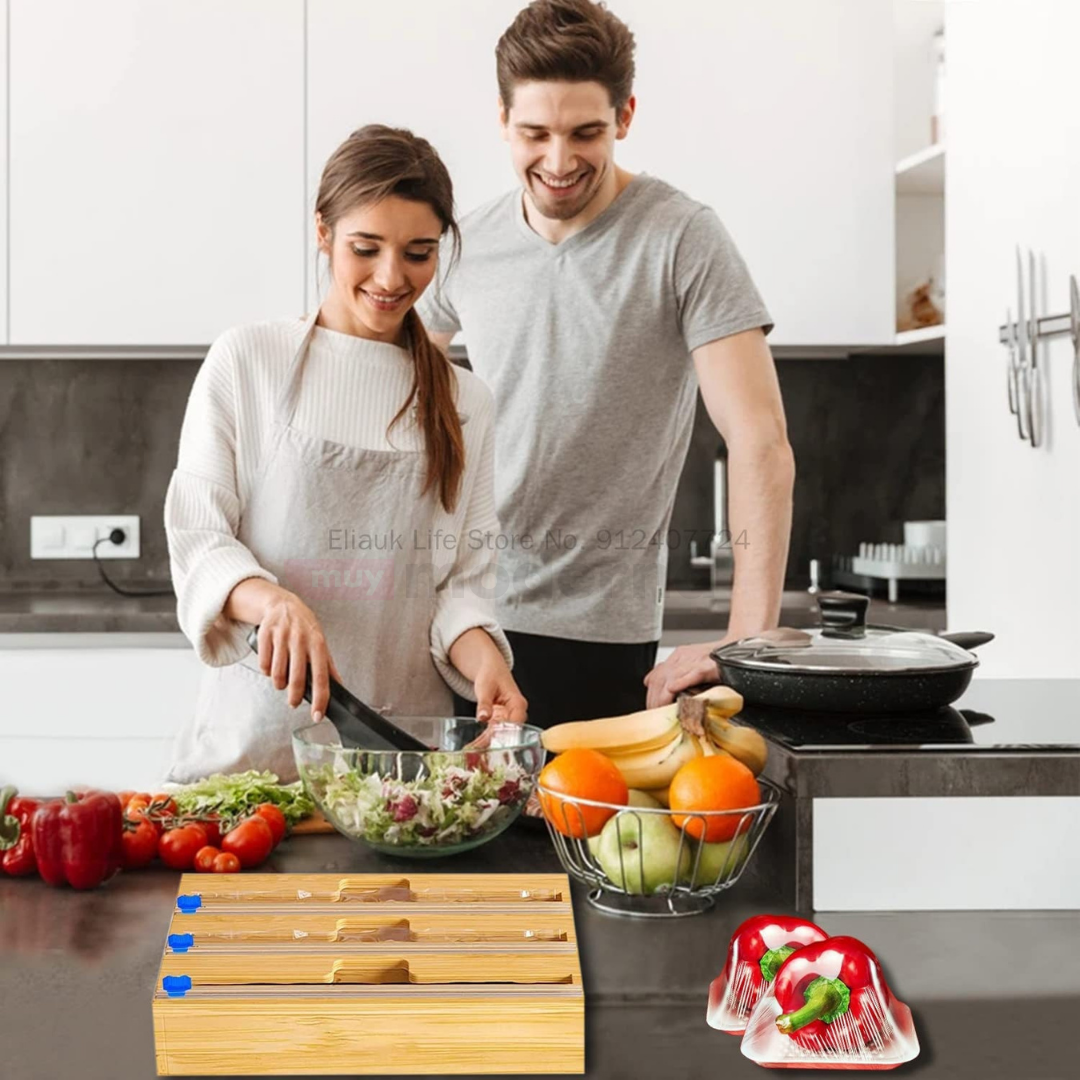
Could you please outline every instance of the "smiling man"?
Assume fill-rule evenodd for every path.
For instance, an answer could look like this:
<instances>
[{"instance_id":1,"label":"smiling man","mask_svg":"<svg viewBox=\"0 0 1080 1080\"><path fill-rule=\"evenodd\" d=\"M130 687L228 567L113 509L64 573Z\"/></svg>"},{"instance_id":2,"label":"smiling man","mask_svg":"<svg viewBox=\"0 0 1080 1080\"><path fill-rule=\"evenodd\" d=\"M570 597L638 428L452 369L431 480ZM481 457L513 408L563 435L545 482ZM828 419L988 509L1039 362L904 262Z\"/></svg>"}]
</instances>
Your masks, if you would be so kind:
<instances>
[{"instance_id":1,"label":"smiling man","mask_svg":"<svg viewBox=\"0 0 1080 1080\"><path fill-rule=\"evenodd\" d=\"M691 434L697 387L729 450L729 521L747 545L735 547L735 584L727 640L777 625L790 527L794 466L773 361L764 339L772 323L735 245L714 212L656 177L630 173L615 164L615 145L629 134L635 110L633 34L606 6L585 0L537 0L519 14L496 46L500 122L521 187L464 217L462 258L421 308L425 325L443 348L463 329L471 365L495 392L496 504L502 530L499 580L493 584L498 614L515 652L515 675L530 704L529 721L540 725L616 714L670 701L678 690L718 675L708 654L717 641L682 648L654 667L661 627L671 511ZM747 159L742 153L725 165L739 168Z\"/></svg>"}]
</instances>

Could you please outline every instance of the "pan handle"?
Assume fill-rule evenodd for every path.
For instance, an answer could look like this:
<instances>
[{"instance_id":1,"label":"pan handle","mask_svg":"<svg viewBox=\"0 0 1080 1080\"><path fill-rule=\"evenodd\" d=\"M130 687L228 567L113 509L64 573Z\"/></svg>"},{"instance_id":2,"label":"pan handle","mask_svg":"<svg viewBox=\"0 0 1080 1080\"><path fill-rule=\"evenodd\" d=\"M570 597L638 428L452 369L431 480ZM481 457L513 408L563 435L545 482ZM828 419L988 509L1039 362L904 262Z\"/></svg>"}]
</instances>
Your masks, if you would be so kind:
<instances>
[{"instance_id":1,"label":"pan handle","mask_svg":"<svg viewBox=\"0 0 1080 1080\"><path fill-rule=\"evenodd\" d=\"M995 634L987 632L973 632L940 633L938 637L951 642L965 649L971 650L994 640Z\"/></svg>"}]
</instances>

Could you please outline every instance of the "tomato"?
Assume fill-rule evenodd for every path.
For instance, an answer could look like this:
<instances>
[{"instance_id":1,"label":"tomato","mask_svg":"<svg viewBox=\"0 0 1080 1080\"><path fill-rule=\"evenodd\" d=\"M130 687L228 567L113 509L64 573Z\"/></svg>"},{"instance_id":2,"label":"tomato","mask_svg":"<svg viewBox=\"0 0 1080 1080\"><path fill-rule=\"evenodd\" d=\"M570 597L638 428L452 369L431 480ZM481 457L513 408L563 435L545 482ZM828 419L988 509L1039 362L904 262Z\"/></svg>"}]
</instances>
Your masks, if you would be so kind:
<instances>
[{"instance_id":1,"label":"tomato","mask_svg":"<svg viewBox=\"0 0 1080 1080\"><path fill-rule=\"evenodd\" d=\"M222 837L219 818L218 814L212 813L197 822L205 831L207 835L207 843L212 846L220 848Z\"/></svg>"},{"instance_id":2,"label":"tomato","mask_svg":"<svg viewBox=\"0 0 1080 1080\"><path fill-rule=\"evenodd\" d=\"M193 864L195 871L203 873L212 872L216 857L221 854L220 849L214 846L207 845L200 848L197 852L194 858Z\"/></svg>"},{"instance_id":3,"label":"tomato","mask_svg":"<svg viewBox=\"0 0 1080 1080\"><path fill-rule=\"evenodd\" d=\"M273 847L273 834L270 826L261 816L255 815L245 820L227 833L222 840L223 851L235 854L243 868L251 868L259 865L267 858Z\"/></svg>"},{"instance_id":4,"label":"tomato","mask_svg":"<svg viewBox=\"0 0 1080 1080\"><path fill-rule=\"evenodd\" d=\"M132 790L127 790L116 793L120 802L122 809L126 808L127 804L137 793Z\"/></svg>"},{"instance_id":5,"label":"tomato","mask_svg":"<svg viewBox=\"0 0 1080 1080\"><path fill-rule=\"evenodd\" d=\"M153 860L157 852L159 835L157 827L151 821L143 819L134 824L134 828L128 827L126 822L122 836L123 868L127 870L146 866Z\"/></svg>"},{"instance_id":6,"label":"tomato","mask_svg":"<svg viewBox=\"0 0 1080 1080\"><path fill-rule=\"evenodd\" d=\"M264 819L270 827L273 837L273 841L275 848L285 835L287 830L286 818L279 807L272 803L264 803L258 805L255 810L255 814Z\"/></svg>"},{"instance_id":7,"label":"tomato","mask_svg":"<svg viewBox=\"0 0 1080 1080\"><path fill-rule=\"evenodd\" d=\"M217 873L235 873L240 871L241 867L240 862L236 855L228 852L221 852L215 858L213 862L213 871Z\"/></svg>"},{"instance_id":8,"label":"tomato","mask_svg":"<svg viewBox=\"0 0 1080 1080\"><path fill-rule=\"evenodd\" d=\"M164 863L172 869L186 871L192 868L194 858L199 849L206 846L206 833L201 827L188 825L165 831L160 838L158 844L158 853Z\"/></svg>"},{"instance_id":9,"label":"tomato","mask_svg":"<svg viewBox=\"0 0 1080 1080\"><path fill-rule=\"evenodd\" d=\"M191 821L184 824L184 827L190 830L194 830L202 839L202 844L199 846L207 846L210 842L207 828L201 822Z\"/></svg>"},{"instance_id":10,"label":"tomato","mask_svg":"<svg viewBox=\"0 0 1080 1080\"><path fill-rule=\"evenodd\" d=\"M172 817L177 816L178 812L177 804L173 798L166 793L156 793L150 801L155 815L165 817Z\"/></svg>"}]
</instances>

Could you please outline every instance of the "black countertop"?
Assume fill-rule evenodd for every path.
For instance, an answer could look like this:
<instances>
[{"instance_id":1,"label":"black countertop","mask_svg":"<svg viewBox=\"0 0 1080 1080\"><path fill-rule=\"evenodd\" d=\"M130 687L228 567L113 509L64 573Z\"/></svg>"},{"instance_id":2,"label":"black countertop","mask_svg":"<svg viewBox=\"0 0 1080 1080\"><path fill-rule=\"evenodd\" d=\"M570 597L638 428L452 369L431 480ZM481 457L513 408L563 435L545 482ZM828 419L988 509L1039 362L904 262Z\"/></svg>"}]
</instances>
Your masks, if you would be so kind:
<instances>
[{"instance_id":1,"label":"black countertop","mask_svg":"<svg viewBox=\"0 0 1080 1080\"><path fill-rule=\"evenodd\" d=\"M6 1080L149 1080L155 1073L150 1002L178 884L177 873L150 869L121 876L99 890L82 893L51 888L38 881L0 879L0 1075ZM922 1054L903 1068L904 1075L985 1080L1062 1080L1075 1075L1076 1057L1069 1033L1080 991L1080 970L1070 961L1080 950L1080 916L1072 912L819 914L818 922L829 932L850 934L864 940L881 958L892 990L913 1009ZM601 914L575 888L574 905L585 982L587 1076L615 1080L754 1078L765 1074L740 1054L740 1041L707 1027L705 1016L709 982L719 973L735 926L751 914L786 911L787 873L763 842L740 882L705 915L673 920L639 920ZM561 869L544 830L521 822L482 849L437 864L388 859L337 836L291 837L276 852L266 870L284 872L552 872ZM841 1077L851 1073L828 1070L815 1075Z\"/></svg>"},{"instance_id":2,"label":"black countertop","mask_svg":"<svg viewBox=\"0 0 1080 1080\"><path fill-rule=\"evenodd\" d=\"M175 596L125 597L103 588L77 590L17 589L0 592L0 633L179 633ZM676 645L722 636L730 613L730 589L714 598L709 591L669 591L665 601L664 644ZM883 600L874 600L871 610L873 622L937 631L945 628L945 610L942 603L914 600L891 604ZM796 627L816 626L819 622L815 598L804 590L785 590L782 600L781 624Z\"/></svg>"}]
</instances>

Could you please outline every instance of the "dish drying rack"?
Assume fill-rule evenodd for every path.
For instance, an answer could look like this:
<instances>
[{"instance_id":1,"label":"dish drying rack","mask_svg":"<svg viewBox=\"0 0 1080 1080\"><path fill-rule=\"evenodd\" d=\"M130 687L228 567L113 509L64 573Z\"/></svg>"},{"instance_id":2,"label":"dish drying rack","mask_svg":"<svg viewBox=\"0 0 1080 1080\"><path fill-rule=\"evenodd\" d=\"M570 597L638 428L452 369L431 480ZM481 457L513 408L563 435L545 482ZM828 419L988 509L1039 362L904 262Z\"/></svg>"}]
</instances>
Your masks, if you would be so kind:
<instances>
[{"instance_id":1,"label":"dish drying rack","mask_svg":"<svg viewBox=\"0 0 1080 1080\"><path fill-rule=\"evenodd\" d=\"M859 544L859 553L855 556L838 556L833 559L832 577L835 584L856 584L855 580L847 583L845 576L877 579L887 581L889 603L897 603L900 581L944 581L946 577L946 557L944 548L934 545L920 546L897 543L864 543Z\"/></svg>"}]
</instances>

